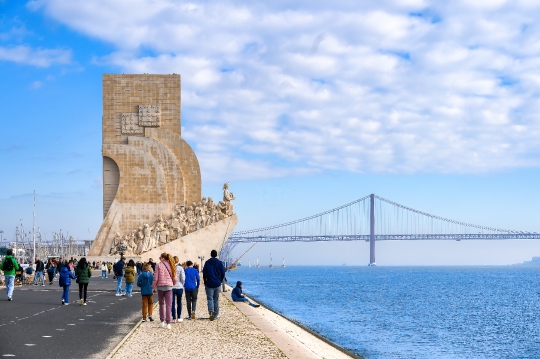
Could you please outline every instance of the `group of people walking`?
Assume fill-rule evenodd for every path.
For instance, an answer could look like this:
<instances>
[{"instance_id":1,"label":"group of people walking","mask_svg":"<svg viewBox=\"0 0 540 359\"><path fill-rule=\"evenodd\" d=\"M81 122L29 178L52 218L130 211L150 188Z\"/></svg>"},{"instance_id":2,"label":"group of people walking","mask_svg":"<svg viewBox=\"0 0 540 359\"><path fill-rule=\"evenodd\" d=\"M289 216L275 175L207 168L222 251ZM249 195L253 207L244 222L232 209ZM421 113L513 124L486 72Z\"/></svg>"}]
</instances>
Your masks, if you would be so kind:
<instances>
[{"instance_id":1,"label":"group of people walking","mask_svg":"<svg viewBox=\"0 0 540 359\"><path fill-rule=\"evenodd\" d=\"M142 321L154 321L152 317L153 311L153 297L157 292L159 304L159 326L171 329L171 323L182 322L182 297L185 293L187 314L187 319L192 320L196 319L197 298L201 280L198 266L189 260L181 264L179 258L168 253L161 253L158 264L151 259L146 263L136 263L131 258L126 265L124 256L112 266L117 281L116 296L124 296L132 297L133 286L136 282L137 286L141 288L142 304ZM59 271L59 286L63 288L61 301L62 305L69 305L69 293L72 281L75 280L79 287L79 305L87 305L87 295L88 285L92 276L92 267L96 263L88 263L85 257L78 260L73 260L68 261L49 259L46 266L37 256L35 260L36 272L33 285L39 285L39 279L45 286L44 273L45 269L49 275L49 285ZM219 298L226 271L222 261L217 258L217 250L211 250L210 259L206 261L202 270L209 318L212 322L219 317ZM8 301L12 300L15 272L20 269L11 249L8 249L6 256L0 264L0 268L4 271ZM257 307L242 294L242 283L238 282L232 293L233 301L242 301ZM110 271L109 263L101 262L102 278L106 271ZM125 286L122 290L122 283L125 278ZM139 274L136 281L136 273Z\"/></svg>"},{"instance_id":2,"label":"group of people walking","mask_svg":"<svg viewBox=\"0 0 540 359\"><path fill-rule=\"evenodd\" d=\"M92 273L91 269L87 262L85 256L78 261L74 259L65 262L62 258L57 259L49 259L46 266L38 257L35 257L35 266L34 285L38 285L41 279L41 286L45 286L44 272L46 269L49 279L49 284L51 285L56 274L59 273L59 286L63 288L62 297L61 301L62 305L69 305L69 292L71 285L71 280L75 279L79 286L79 305L87 305L87 289ZM0 264L0 268L4 273L8 301L12 301L13 297L14 281L17 272L21 267L17 260L13 255L13 249L7 249L6 255Z\"/></svg>"},{"instance_id":3,"label":"group of people walking","mask_svg":"<svg viewBox=\"0 0 540 359\"><path fill-rule=\"evenodd\" d=\"M199 269L194 267L194 263L189 260L181 264L178 257L167 253L162 253L159 258L160 262L152 268L151 261L143 265L142 272L137 281L137 286L141 287L143 321L152 321L153 294L158 293L160 326L171 330L171 322L175 323L183 321L182 314L182 296L185 292L187 315L188 320L196 319L197 297L200 283ZM219 314L219 304L218 300L222 282L225 275L225 269L222 262L217 257L217 251L212 250L211 259L206 262L203 269L203 276L207 297L209 316L210 320L215 320Z\"/></svg>"}]
</instances>

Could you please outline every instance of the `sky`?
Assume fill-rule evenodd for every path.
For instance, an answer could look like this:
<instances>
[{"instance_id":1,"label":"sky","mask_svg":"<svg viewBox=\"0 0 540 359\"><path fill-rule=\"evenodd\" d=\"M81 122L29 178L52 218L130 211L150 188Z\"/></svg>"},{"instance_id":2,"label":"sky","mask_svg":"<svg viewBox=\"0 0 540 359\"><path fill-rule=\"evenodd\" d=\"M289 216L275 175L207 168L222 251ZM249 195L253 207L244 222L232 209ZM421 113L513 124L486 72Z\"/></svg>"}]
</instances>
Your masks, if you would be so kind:
<instances>
[{"instance_id":1,"label":"sky","mask_svg":"<svg viewBox=\"0 0 540 359\"><path fill-rule=\"evenodd\" d=\"M337 0L330 2L299 1L245 2L230 1L98 0L79 2L70 0L0 1L0 104L2 108L0 139L0 228L3 239L12 239L21 220L26 231L32 228L33 191L36 190L36 225L47 239L60 230L79 239L93 238L102 222L101 135L102 97L101 77L106 73L180 73L182 80L182 134L199 157L203 181L203 195L220 198L222 184L228 181L236 196L235 209L240 219L238 231L286 222L319 213L372 193L419 210L470 223L526 231L539 231L540 129L539 113L540 55L540 5L532 1L437 2L418 0L363 2ZM383 242L377 244L378 265L503 265L521 262L540 254L540 241ZM369 260L369 245L363 242L340 243L288 243L258 244L243 257L243 262L286 257L288 264L365 265ZM241 255L248 247L237 246L235 256Z\"/></svg>"}]
</instances>

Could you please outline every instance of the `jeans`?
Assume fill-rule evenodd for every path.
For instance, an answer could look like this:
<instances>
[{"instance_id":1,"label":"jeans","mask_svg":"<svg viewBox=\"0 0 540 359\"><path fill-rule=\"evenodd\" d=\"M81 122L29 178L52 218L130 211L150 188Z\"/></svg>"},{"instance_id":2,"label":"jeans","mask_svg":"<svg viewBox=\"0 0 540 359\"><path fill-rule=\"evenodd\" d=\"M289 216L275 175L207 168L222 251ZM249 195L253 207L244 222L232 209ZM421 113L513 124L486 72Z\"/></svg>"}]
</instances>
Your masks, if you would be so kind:
<instances>
[{"instance_id":1,"label":"jeans","mask_svg":"<svg viewBox=\"0 0 540 359\"><path fill-rule=\"evenodd\" d=\"M87 293L88 283L78 283L79 287L79 299L83 299L83 293L84 295L84 301L86 304L87 298Z\"/></svg>"},{"instance_id":2,"label":"jeans","mask_svg":"<svg viewBox=\"0 0 540 359\"><path fill-rule=\"evenodd\" d=\"M174 319L181 318L182 306L182 300L183 288L179 289L172 288L172 318Z\"/></svg>"},{"instance_id":3,"label":"jeans","mask_svg":"<svg viewBox=\"0 0 540 359\"><path fill-rule=\"evenodd\" d=\"M219 287L213 288L205 287L206 295L207 296L208 310L209 312L213 312L215 317L217 318L219 314L219 302L218 302L220 291L221 293L221 284Z\"/></svg>"},{"instance_id":4,"label":"jeans","mask_svg":"<svg viewBox=\"0 0 540 359\"><path fill-rule=\"evenodd\" d=\"M33 284L38 284L38 283L41 278L42 284L43 286L45 283L44 275L43 271L37 271L35 275L34 281Z\"/></svg>"},{"instance_id":5,"label":"jeans","mask_svg":"<svg viewBox=\"0 0 540 359\"><path fill-rule=\"evenodd\" d=\"M193 289L195 290L186 290L185 293L186 301L186 305L188 314L191 318L192 311L194 314L196 311L197 298L198 292L198 288Z\"/></svg>"},{"instance_id":6,"label":"jeans","mask_svg":"<svg viewBox=\"0 0 540 359\"><path fill-rule=\"evenodd\" d=\"M122 284L123 276L117 276L117 281L116 294L122 294L122 290L121 288Z\"/></svg>"},{"instance_id":7,"label":"jeans","mask_svg":"<svg viewBox=\"0 0 540 359\"><path fill-rule=\"evenodd\" d=\"M164 291L158 290L159 309L160 315L160 321L162 322L166 321L167 324L170 324L171 320L171 310L170 310L172 302L172 290Z\"/></svg>"},{"instance_id":8,"label":"jeans","mask_svg":"<svg viewBox=\"0 0 540 359\"><path fill-rule=\"evenodd\" d=\"M105 278L106 278L106 273L107 271L106 270L102 270L102 276L100 277Z\"/></svg>"},{"instance_id":9,"label":"jeans","mask_svg":"<svg viewBox=\"0 0 540 359\"><path fill-rule=\"evenodd\" d=\"M141 268L139 267L136 268L137 274L138 275L142 274L141 273Z\"/></svg>"},{"instance_id":10,"label":"jeans","mask_svg":"<svg viewBox=\"0 0 540 359\"><path fill-rule=\"evenodd\" d=\"M11 298L13 293L14 286L14 282L15 276L11 275L5 275L5 277L6 289L8 298Z\"/></svg>"},{"instance_id":11,"label":"jeans","mask_svg":"<svg viewBox=\"0 0 540 359\"><path fill-rule=\"evenodd\" d=\"M235 300L232 301L237 302L245 302L249 304L250 306L254 306L256 305L249 300L250 299L244 298L239 298Z\"/></svg>"},{"instance_id":12,"label":"jeans","mask_svg":"<svg viewBox=\"0 0 540 359\"><path fill-rule=\"evenodd\" d=\"M69 294L70 286L68 285L64 285L63 288L62 301L63 299L65 303L69 303Z\"/></svg>"},{"instance_id":13,"label":"jeans","mask_svg":"<svg viewBox=\"0 0 540 359\"><path fill-rule=\"evenodd\" d=\"M128 295L132 295L132 293L133 283L126 283L125 288L125 293Z\"/></svg>"}]
</instances>

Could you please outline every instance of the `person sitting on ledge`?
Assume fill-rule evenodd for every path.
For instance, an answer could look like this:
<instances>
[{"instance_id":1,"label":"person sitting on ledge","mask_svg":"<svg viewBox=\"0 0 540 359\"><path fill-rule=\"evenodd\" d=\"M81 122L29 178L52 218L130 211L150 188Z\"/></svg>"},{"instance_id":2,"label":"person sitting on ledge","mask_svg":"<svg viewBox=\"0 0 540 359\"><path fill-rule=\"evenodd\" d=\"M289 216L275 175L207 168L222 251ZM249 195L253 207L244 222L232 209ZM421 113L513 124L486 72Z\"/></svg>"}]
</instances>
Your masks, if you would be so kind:
<instances>
[{"instance_id":1,"label":"person sitting on ledge","mask_svg":"<svg viewBox=\"0 0 540 359\"><path fill-rule=\"evenodd\" d=\"M242 295L242 283L241 281L237 281L236 286L232 291L231 296L234 302L244 302L249 304L250 306L255 307L261 307L259 306L261 305L252 303L248 298L247 299L243 293Z\"/></svg>"}]
</instances>

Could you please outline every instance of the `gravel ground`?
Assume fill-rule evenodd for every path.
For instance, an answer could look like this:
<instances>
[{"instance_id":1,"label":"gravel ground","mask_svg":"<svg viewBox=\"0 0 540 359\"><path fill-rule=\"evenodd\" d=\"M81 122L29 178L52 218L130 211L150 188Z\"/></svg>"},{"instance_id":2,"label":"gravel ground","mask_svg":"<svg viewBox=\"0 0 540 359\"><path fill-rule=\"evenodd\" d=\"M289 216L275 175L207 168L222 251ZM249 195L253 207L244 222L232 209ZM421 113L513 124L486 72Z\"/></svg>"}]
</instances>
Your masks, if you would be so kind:
<instances>
[{"instance_id":1,"label":"gravel ground","mask_svg":"<svg viewBox=\"0 0 540 359\"><path fill-rule=\"evenodd\" d=\"M170 330L158 327L159 319L159 311L157 305L152 316L157 321L141 323L133 333L111 357L115 359L129 359L162 357L166 353L175 354L187 358L256 359L287 358L284 354L241 312L221 293L220 298L220 311L219 318L213 321L208 320L208 315L204 288L201 284L197 305L197 314L199 318L195 320L185 320L180 323L171 323L172 329ZM183 298L183 318L187 315L185 304L185 298Z\"/></svg>"}]
</instances>

